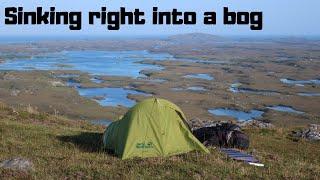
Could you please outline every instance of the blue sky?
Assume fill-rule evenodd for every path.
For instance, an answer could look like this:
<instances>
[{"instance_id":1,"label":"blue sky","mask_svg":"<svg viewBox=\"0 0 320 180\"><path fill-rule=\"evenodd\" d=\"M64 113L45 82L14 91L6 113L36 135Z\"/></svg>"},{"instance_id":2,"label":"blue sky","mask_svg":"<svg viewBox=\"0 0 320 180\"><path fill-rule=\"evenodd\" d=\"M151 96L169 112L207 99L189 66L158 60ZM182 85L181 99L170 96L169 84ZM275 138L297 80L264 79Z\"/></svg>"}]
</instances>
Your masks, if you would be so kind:
<instances>
[{"instance_id":1,"label":"blue sky","mask_svg":"<svg viewBox=\"0 0 320 180\"><path fill-rule=\"evenodd\" d=\"M209 33L219 35L247 35L252 36L279 35L316 36L320 36L320 13L319 9L320 5L320 0L309 0L305 1L299 0L203 0L116 0L109 1L97 0L68 1L64 0L30 0L21 2L10 0L1 3L0 20L0 36L15 35L13 36L58 35L68 36L70 35L109 36L162 35L185 33L198 32ZM12 26L4 25L4 13L5 7L10 7L13 6L21 6L25 8L25 11L33 11L37 6L41 6L45 8L55 6L57 11L83 11L83 25L81 31L70 31L67 26L62 25L56 26L40 25L42 26L32 26L28 25L20 26ZM145 17L147 21L146 25L140 26L121 26L120 31L108 31L106 27L97 23L95 26L88 25L87 11L99 11L101 6L106 6L109 10L118 11L119 7L123 6L131 10L138 8L146 13ZM164 25L151 25L151 11L153 6L159 7L159 10L167 11L173 8L183 11L197 11L198 19L197 25L188 26L184 25L180 26ZM223 7L229 7L230 10L239 11L263 11L263 24L264 26L262 31L251 31L249 26L227 26L223 25ZM205 11L217 11L217 25L213 26L207 26L202 24L202 13Z\"/></svg>"}]
</instances>

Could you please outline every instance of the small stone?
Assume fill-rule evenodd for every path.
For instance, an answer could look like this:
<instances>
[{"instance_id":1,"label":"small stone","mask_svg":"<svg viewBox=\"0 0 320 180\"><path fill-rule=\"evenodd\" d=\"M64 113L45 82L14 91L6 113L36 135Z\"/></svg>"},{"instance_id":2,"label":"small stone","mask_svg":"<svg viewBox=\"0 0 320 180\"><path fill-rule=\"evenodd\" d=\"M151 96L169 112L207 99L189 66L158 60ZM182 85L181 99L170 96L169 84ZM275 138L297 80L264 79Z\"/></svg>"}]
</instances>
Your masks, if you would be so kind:
<instances>
[{"instance_id":1,"label":"small stone","mask_svg":"<svg viewBox=\"0 0 320 180\"><path fill-rule=\"evenodd\" d=\"M19 90L12 90L10 94L12 96L18 96L19 95L21 91Z\"/></svg>"},{"instance_id":2,"label":"small stone","mask_svg":"<svg viewBox=\"0 0 320 180\"><path fill-rule=\"evenodd\" d=\"M10 169L14 170L27 171L32 171L33 169L33 163L30 161L26 159L20 158L12 158L14 159L5 160L1 162L0 163L0 168Z\"/></svg>"}]
</instances>

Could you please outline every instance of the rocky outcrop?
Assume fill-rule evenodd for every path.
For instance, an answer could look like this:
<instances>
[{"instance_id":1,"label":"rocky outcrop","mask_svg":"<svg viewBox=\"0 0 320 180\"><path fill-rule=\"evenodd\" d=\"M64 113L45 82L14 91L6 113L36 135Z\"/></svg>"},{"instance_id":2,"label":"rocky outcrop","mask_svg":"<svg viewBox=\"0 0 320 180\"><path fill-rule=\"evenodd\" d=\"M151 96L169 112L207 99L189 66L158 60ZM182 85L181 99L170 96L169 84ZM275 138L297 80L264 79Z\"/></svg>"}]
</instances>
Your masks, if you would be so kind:
<instances>
[{"instance_id":1,"label":"rocky outcrop","mask_svg":"<svg viewBox=\"0 0 320 180\"><path fill-rule=\"evenodd\" d=\"M302 138L313 141L320 141L320 125L316 124L310 124L308 128L302 130L292 131L292 135L290 136L297 138Z\"/></svg>"},{"instance_id":2,"label":"rocky outcrop","mask_svg":"<svg viewBox=\"0 0 320 180\"><path fill-rule=\"evenodd\" d=\"M274 125L269 122L262 121L258 120L251 120L253 121L248 121L238 124L242 127L250 127L264 129L270 129L275 127Z\"/></svg>"},{"instance_id":3,"label":"rocky outcrop","mask_svg":"<svg viewBox=\"0 0 320 180\"><path fill-rule=\"evenodd\" d=\"M58 81L52 81L50 82L52 86L57 87L61 87L65 86L62 82Z\"/></svg>"}]
</instances>

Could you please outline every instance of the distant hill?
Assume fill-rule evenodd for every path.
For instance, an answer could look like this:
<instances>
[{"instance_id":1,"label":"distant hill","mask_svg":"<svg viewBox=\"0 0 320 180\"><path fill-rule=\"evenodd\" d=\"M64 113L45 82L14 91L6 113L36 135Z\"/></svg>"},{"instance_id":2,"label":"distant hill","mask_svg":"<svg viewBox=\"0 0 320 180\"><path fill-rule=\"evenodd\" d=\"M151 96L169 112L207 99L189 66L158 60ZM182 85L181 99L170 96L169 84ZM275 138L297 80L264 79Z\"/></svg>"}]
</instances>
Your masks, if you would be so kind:
<instances>
[{"instance_id":1,"label":"distant hill","mask_svg":"<svg viewBox=\"0 0 320 180\"><path fill-rule=\"evenodd\" d=\"M170 36L168 38L169 41L173 42L177 42L177 43L181 42L196 43L202 43L207 42L205 43L214 42L219 42L226 41L226 38L223 38L223 37L210 34L200 33L190 33L188 34L182 34Z\"/></svg>"}]
</instances>

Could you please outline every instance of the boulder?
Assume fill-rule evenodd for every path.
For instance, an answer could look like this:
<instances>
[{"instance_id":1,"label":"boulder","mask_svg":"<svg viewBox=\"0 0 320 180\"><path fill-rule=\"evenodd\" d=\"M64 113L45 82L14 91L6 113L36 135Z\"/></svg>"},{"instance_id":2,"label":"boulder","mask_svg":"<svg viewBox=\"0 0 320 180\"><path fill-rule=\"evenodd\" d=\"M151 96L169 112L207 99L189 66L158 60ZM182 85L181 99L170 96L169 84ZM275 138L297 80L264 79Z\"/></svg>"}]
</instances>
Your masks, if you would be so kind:
<instances>
[{"instance_id":1,"label":"boulder","mask_svg":"<svg viewBox=\"0 0 320 180\"><path fill-rule=\"evenodd\" d=\"M30 161L26 159L22 158L14 158L12 159L5 160L1 162L0 163L0 168L15 170L25 171L29 171L33 170L33 163Z\"/></svg>"}]
</instances>

